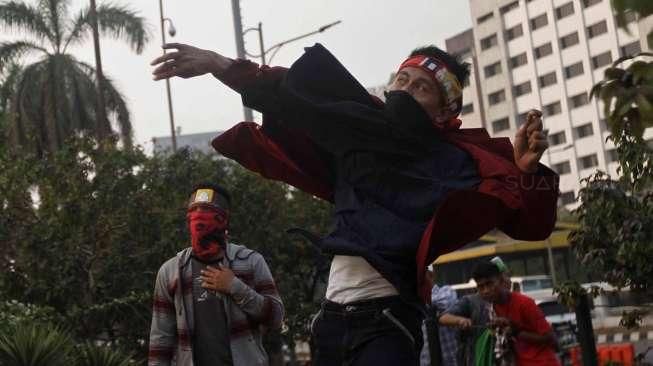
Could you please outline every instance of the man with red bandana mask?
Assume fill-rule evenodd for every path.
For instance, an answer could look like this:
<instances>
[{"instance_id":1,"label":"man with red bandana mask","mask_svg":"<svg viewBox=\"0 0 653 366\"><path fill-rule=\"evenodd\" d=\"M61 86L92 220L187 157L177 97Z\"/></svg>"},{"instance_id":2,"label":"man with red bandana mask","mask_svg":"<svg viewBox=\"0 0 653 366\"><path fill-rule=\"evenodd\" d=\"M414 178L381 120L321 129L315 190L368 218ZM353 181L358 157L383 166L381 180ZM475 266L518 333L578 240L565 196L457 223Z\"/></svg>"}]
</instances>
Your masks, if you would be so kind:
<instances>
[{"instance_id":1,"label":"man with red bandana mask","mask_svg":"<svg viewBox=\"0 0 653 366\"><path fill-rule=\"evenodd\" d=\"M508 139L493 139L482 129L462 129L457 117L462 107L462 86L469 74L468 66L435 46L418 48L401 64L386 96L385 103L370 95L326 49L319 44L309 48L290 68L260 66L248 61L230 59L216 53L181 44L164 45L177 50L153 61L155 81L176 76L186 78L210 73L240 94L245 105L263 112L263 126L250 122L240 123L215 139L212 144L217 151L267 178L279 180L334 203L334 231L321 239L299 228L292 231L306 236L333 258L325 301L313 323L314 365L416 365L421 344L420 328L423 306L430 292L424 280L425 267L439 256L476 239L496 227L519 240L542 240L549 235L554 225L558 191L556 174L538 162L547 147L539 111L531 111L516 135L513 146Z\"/></svg>"},{"instance_id":2,"label":"man with red bandana mask","mask_svg":"<svg viewBox=\"0 0 653 366\"><path fill-rule=\"evenodd\" d=\"M192 244L162 265L158 273L155 288L152 324L150 338L148 365L206 366L241 365L268 365L267 357L261 343L262 332L267 328L280 328L283 315L283 305L268 267L261 255L245 247L228 242L229 213L230 201L229 194L221 187L211 184L200 184L193 189L187 211L187 221Z\"/></svg>"}]
</instances>

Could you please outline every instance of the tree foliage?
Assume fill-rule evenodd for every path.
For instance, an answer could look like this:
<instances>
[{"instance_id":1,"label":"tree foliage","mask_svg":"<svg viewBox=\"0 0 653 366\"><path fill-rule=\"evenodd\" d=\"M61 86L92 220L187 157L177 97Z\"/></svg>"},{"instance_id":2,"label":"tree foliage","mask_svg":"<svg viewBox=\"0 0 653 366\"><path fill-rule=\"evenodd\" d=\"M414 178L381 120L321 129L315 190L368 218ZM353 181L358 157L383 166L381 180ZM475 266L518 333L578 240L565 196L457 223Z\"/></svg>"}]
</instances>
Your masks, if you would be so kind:
<instances>
[{"instance_id":1,"label":"tree foliage","mask_svg":"<svg viewBox=\"0 0 653 366\"><path fill-rule=\"evenodd\" d=\"M302 227L321 234L328 230L330 205L278 183L266 180L226 160L182 150L173 155L148 157L140 150L99 147L94 139L77 137L66 144L49 159L26 156L16 159L0 152L0 256L0 297L52 308L70 329L76 339L107 342L144 359L151 316L151 299L155 276L161 264L190 243L184 215L190 189L196 182L209 181L224 185L233 196L231 240L259 251L268 261L289 314L285 336L289 344L307 338L306 326L311 313L317 310L316 292L323 291L321 278L328 263L311 244L285 232L290 227Z\"/></svg>"},{"instance_id":2,"label":"tree foliage","mask_svg":"<svg viewBox=\"0 0 653 366\"><path fill-rule=\"evenodd\" d=\"M98 120L95 94L96 76L94 68L67 53L69 46L82 44L89 39L91 32L88 6L73 16L70 7L71 0L35 0L33 4L20 0L0 1L0 28L18 33L22 38L11 41L0 42L0 75L4 80L0 92L0 101L8 119L7 129L8 141L13 147L33 152L40 156L59 150L67 138L82 132L102 140L113 134L112 119L125 146L131 145L132 129L130 115L124 98L109 78L102 80L101 89L105 96L107 120ZM126 42L139 54L149 38L144 19L135 12L124 6L103 3L96 9L100 33ZM35 56L36 60L32 64L17 66L23 56Z\"/></svg>"},{"instance_id":3,"label":"tree foliage","mask_svg":"<svg viewBox=\"0 0 653 366\"><path fill-rule=\"evenodd\" d=\"M610 0L615 11L617 20L619 24L626 24L626 14L629 12L633 12L638 14L641 19L653 14L653 3L647 0ZM647 41L649 48L653 49L653 31L647 35ZM629 32L628 26L623 26L624 29Z\"/></svg>"},{"instance_id":4,"label":"tree foliage","mask_svg":"<svg viewBox=\"0 0 653 366\"><path fill-rule=\"evenodd\" d=\"M605 72L605 78L592 88L591 95L602 100L611 134L608 139L614 143L618 156L618 179L600 171L584 180L579 197L581 204L574 212L579 220L579 228L571 233L569 239L582 265L605 281L619 288L629 287L631 291L653 299L653 192L650 187L653 176L653 151L644 139L647 128L653 127L653 62L649 61L652 54L642 54L619 58ZM625 11L636 11L642 17L653 13L650 1L626 0L612 0L619 19L623 19ZM621 324L628 326L635 326L648 310L644 307L625 314Z\"/></svg>"},{"instance_id":5,"label":"tree foliage","mask_svg":"<svg viewBox=\"0 0 653 366\"><path fill-rule=\"evenodd\" d=\"M15 328L10 332L0 335L0 364L8 366L65 366L70 364L68 359L70 348L72 344L70 336L59 328L48 326L43 326L33 324Z\"/></svg>"}]
</instances>

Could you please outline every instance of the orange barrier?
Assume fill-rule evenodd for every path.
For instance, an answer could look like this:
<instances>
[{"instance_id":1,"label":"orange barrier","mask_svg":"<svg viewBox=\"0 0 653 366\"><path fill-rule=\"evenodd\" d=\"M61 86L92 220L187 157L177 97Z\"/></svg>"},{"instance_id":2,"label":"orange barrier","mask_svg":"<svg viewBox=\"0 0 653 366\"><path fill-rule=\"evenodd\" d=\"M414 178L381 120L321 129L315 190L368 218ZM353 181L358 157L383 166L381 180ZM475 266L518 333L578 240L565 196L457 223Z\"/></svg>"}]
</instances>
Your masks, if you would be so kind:
<instances>
[{"instance_id":1,"label":"orange barrier","mask_svg":"<svg viewBox=\"0 0 653 366\"><path fill-rule=\"evenodd\" d=\"M623 366L632 366L634 363L634 345L630 343L625 344L615 344L599 346L597 350L600 365L604 365L610 361L618 363Z\"/></svg>"},{"instance_id":2,"label":"orange barrier","mask_svg":"<svg viewBox=\"0 0 653 366\"><path fill-rule=\"evenodd\" d=\"M626 343L624 344L615 344L601 345L597 347L597 352L599 365L603 366L611 362L616 363L621 366L634 366L634 345L630 343ZM573 366L583 366L581 352L579 347L574 347L569 350L570 359Z\"/></svg>"}]
</instances>

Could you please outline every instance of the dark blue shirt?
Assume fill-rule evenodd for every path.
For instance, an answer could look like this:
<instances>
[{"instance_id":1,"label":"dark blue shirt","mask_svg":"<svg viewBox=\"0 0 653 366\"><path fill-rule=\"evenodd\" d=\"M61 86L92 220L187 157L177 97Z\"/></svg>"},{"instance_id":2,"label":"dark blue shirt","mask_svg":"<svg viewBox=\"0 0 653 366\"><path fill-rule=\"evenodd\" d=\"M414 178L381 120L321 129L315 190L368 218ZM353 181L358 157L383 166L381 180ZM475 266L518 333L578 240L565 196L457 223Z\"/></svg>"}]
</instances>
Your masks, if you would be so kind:
<instances>
[{"instance_id":1,"label":"dark blue shirt","mask_svg":"<svg viewBox=\"0 0 653 366\"><path fill-rule=\"evenodd\" d=\"M335 254L363 256L387 279L397 287L400 293L416 294L416 252L423 234L436 209L450 191L464 189L472 189L480 182L474 162L469 154L457 147L438 138L433 138L425 155L417 158L400 157L373 152L351 152L336 162L335 209L335 230L322 241L322 246L325 251Z\"/></svg>"}]
</instances>

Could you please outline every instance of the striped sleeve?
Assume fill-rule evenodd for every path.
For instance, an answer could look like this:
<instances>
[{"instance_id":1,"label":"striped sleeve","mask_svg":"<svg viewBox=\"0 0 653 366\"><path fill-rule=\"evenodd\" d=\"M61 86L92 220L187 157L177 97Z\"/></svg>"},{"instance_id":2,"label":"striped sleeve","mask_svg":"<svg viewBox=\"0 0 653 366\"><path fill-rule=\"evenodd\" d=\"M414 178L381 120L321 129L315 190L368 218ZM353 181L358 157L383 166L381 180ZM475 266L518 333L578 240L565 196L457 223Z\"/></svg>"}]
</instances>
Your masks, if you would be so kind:
<instances>
[{"instance_id":1,"label":"striped sleeve","mask_svg":"<svg viewBox=\"0 0 653 366\"><path fill-rule=\"evenodd\" d=\"M234 279L231 289L231 295L234 301L241 309L244 312L259 323L269 328L277 328L281 327L284 311L283 305L270 271L265 261L261 255L257 253L251 256L253 271L253 287L249 286L241 280L237 278Z\"/></svg>"},{"instance_id":2,"label":"striped sleeve","mask_svg":"<svg viewBox=\"0 0 653 366\"><path fill-rule=\"evenodd\" d=\"M171 365L176 345L176 315L174 303L174 292L176 287L174 279L167 277L164 264L158 272L154 291L152 319L149 344L148 361L148 366L167 366Z\"/></svg>"}]
</instances>

